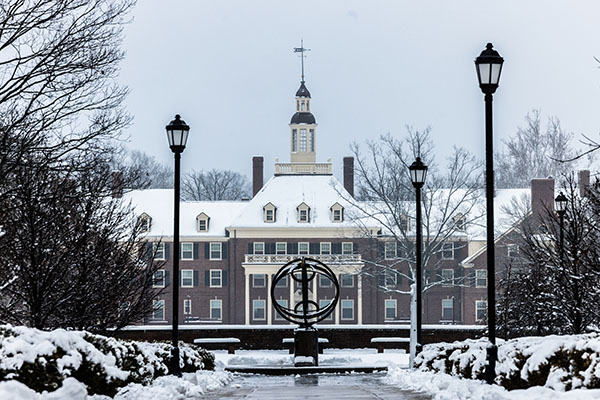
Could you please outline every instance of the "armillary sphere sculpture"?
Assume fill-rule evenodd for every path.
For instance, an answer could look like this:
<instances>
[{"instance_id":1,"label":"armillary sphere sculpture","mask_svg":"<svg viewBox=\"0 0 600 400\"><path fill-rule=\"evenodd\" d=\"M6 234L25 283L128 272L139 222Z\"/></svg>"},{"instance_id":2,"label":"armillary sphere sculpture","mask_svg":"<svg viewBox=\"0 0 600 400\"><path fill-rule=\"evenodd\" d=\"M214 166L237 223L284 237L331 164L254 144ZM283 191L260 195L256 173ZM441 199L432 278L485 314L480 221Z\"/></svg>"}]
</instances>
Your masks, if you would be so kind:
<instances>
[{"instance_id":1,"label":"armillary sphere sculpture","mask_svg":"<svg viewBox=\"0 0 600 400\"><path fill-rule=\"evenodd\" d=\"M323 263L315 259L302 257L291 261L284 265L274 276L271 288L271 295L272 303L275 309L282 317L291 322L297 324L302 328L310 328L312 325L325 319L334 311L338 301L340 290L339 283L335 275L331 269ZM291 278L290 285L294 281L299 282L301 293L300 301L295 304L290 300L289 307L285 307L278 303L275 296L275 289L279 281L286 277ZM323 307L313 300L309 298L309 285L312 281L314 291L318 283L319 276L324 276L329 279L332 283L334 294L330 303Z\"/></svg>"}]
</instances>

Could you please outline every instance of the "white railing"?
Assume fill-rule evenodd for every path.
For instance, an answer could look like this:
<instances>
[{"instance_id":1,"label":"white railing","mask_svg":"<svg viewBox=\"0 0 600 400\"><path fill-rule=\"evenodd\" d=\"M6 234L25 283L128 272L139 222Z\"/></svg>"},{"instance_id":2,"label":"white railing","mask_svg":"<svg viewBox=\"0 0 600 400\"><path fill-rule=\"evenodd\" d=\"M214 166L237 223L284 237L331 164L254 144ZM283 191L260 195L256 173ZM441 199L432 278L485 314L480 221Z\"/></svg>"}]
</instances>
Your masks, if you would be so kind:
<instances>
[{"instance_id":1,"label":"white railing","mask_svg":"<svg viewBox=\"0 0 600 400\"><path fill-rule=\"evenodd\" d=\"M344 255L339 254L325 255L318 254L300 255L267 255L245 254L245 263L254 264L284 264L300 257L308 257L325 263L340 264L349 264L358 263L362 261L360 254Z\"/></svg>"},{"instance_id":2,"label":"white railing","mask_svg":"<svg viewBox=\"0 0 600 400\"><path fill-rule=\"evenodd\" d=\"M275 174L304 174L327 175L332 175L332 163L275 163Z\"/></svg>"}]
</instances>

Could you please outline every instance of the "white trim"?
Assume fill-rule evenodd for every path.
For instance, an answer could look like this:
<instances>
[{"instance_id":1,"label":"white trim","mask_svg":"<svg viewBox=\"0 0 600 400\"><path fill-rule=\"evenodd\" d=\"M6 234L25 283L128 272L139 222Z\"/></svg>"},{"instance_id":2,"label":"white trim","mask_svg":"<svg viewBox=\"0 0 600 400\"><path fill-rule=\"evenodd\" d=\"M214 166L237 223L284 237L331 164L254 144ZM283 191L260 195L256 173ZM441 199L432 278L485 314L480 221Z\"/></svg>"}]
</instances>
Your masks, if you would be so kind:
<instances>
[{"instance_id":1,"label":"white trim","mask_svg":"<svg viewBox=\"0 0 600 400\"><path fill-rule=\"evenodd\" d=\"M488 284L487 271L486 269L475 269L475 281L474 283L476 288L487 288ZM484 279L482 278L478 278L478 273L484 275L485 277L485 283L482 287L482 285L478 285L478 279Z\"/></svg>"},{"instance_id":2,"label":"white trim","mask_svg":"<svg viewBox=\"0 0 600 400\"><path fill-rule=\"evenodd\" d=\"M212 260L222 260L222 242L209 242L209 259ZM218 245L219 249L219 257L217 258L213 258L213 248L212 250L213 245Z\"/></svg>"},{"instance_id":3,"label":"white trim","mask_svg":"<svg viewBox=\"0 0 600 400\"><path fill-rule=\"evenodd\" d=\"M183 314L186 315L191 315L192 313L192 299L188 298L187 298L183 300ZM190 304L189 305L189 310L190 311L186 312L186 303Z\"/></svg>"},{"instance_id":4,"label":"white trim","mask_svg":"<svg viewBox=\"0 0 600 400\"><path fill-rule=\"evenodd\" d=\"M153 283L152 287L155 288L164 288L166 285L166 270L164 269L159 269L155 271L153 278ZM162 284L156 284L156 274L160 272L162 272Z\"/></svg>"},{"instance_id":5,"label":"white trim","mask_svg":"<svg viewBox=\"0 0 600 400\"><path fill-rule=\"evenodd\" d=\"M475 320L478 321L482 321L486 318L478 318L478 313L479 307L478 309L478 304L483 303L485 304L485 312L487 317L487 300L476 300L475 303Z\"/></svg>"},{"instance_id":6,"label":"white trim","mask_svg":"<svg viewBox=\"0 0 600 400\"><path fill-rule=\"evenodd\" d=\"M266 320L266 303L267 303L265 299L253 299L252 302L252 320ZM263 302L263 314L264 314L262 318L256 318L255 313L256 310L260 309L260 307L257 308L255 305L259 302Z\"/></svg>"},{"instance_id":7,"label":"white trim","mask_svg":"<svg viewBox=\"0 0 600 400\"><path fill-rule=\"evenodd\" d=\"M223 287L223 270L221 269L209 269L209 287L212 288L219 288ZM218 278L216 276L214 279L218 279L219 284L217 285L218 284L213 285L213 276L213 272L218 272Z\"/></svg>"},{"instance_id":8,"label":"white trim","mask_svg":"<svg viewBox=\"0 0 600 400\"><path fill-rule=\"evenodd\" d=\"M397 299L393 299L389 298L391 299L384 299L384 320L393 320L397 319ZM393 302L394 316L392 317L388 317L387 314L388 306L387 308L388 302Z\"/></svg>"},{"instance_id":9,"label":"white trim","mask_svg":"<svg viewBox=\"0 0 600 400\"><path fill-rule=\"evenodd\" d=\"M354 299L342 299L343 300L340 300L341 311L340 309L341 320L347 321L354 320L355 313L354 312ZM351 306L350 308L352 312L352 317L350 318L344 317L344 309L348 309L348 307L344 308L343 306L344 302L350 302Z\"/></svg>"},{"instance_id":10,"label":"white trim","mask_svg":"<svg viewBox=\"0 0 600 400\"><path fill-rule=\"evenodd\" d=\"M191 242L183 242L182 241L181 246L180 260L185 261L194 260L194 244ZM189 258L184 257L184 245L190 245L191 247L191 258L187 257Z\"/></svg>"},{"instance_id":11,"label":"white trim","mask_svg":"<svg viewBox=\"0 0 600 400\"><path fill-rule=\"evenodd\" d=\"M192 269L181 269L181 273L180 286L182 288L193 288L194 286L194 270ZM184 278L184 274L189 272L190 274L191 272L191 276L189 279L191 279L191 285L184 285L184 279L188 279L188 278Z\"/></svg>"},{"instance_id":12,"label":"white trim","mask_svg":"<svg viewBox=\"0 0 600 400\"><path fill-rule=\"evenodd\" d=\"M222 299L210 299L209 302L209 319L214 320L223 320L223 316ZM213 318L212 313L213 313L213 309L218 309L219 311L220 317L218 318ZM213 307L213 302L214 302L220 306L217 307Z\"/></svg>"}]
</instances>

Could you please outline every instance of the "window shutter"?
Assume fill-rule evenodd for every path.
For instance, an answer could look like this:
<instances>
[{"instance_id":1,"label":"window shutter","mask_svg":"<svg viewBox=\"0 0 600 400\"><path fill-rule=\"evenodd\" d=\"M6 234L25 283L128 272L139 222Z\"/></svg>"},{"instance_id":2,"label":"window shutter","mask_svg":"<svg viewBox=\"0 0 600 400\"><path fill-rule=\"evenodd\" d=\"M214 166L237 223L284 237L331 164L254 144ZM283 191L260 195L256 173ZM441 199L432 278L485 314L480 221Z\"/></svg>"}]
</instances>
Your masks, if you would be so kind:
<instances>
[{"instance_id":1,"label":"window shutter","mask_svg":"<svg viewBox=\"0 0 600 400\"><path fill-rule=\"evenodd\" d=\"M385 254L385 247L384 243L380 242L378 242L377 245L378 253L378 257L380 258L384 258Z\"/></svg>"},{"instance_id":2,"label":"window shutter","mask_svg":"<svg viewBox=\"0 0 600 400\"><path fill-rule=\"evenodd\" d=\"M194 243L193 246L193 257L194 259L198 259L198 243Z\"/></svg>"},{"instance_id":3,"label":"window shutter","mask_svg":"<svg viewBox=\"0 0 600 400\"><path fill-rule=\"evenodd\" d=\"M248 245L248 253L246 254L254 254L253 242L249 242Z\"/></svg>"},{"instance_id":4,"label":"window shutter","mask_svg":"<svg viewBox=\"0 0 600 400\"><path fill-rule=\"evenodd\" d=\"M180 288L181 286L181 271L179 271L178 275L178 279L177 283L178 282L177 284L179 285Z\"/></svg>"},{"instance_id":5,"label":"window shutter","mask_svg":"<svg viewBox=\"0 0 600 400\"><path fill-rule=\"evenodd\" d=\"M385 275L386 274L382 273L378 276L378 285L381 286L385 286Z\"/></svg>"},{"instance_id":6,"label":"window shutter","mask_svg":"<svg viewBox=\"0 0 600 400\"><path fill-rule=\"evenodd\" d=\"M195 287L199 286L199 275L197 270L194 270L193 273L193 286Z\"/></svg>"},{"instance_id":7,"label":"window shutter","mask_svg":"<svg viewBox=\"0 0 600 400\"><path fill-rule=\"evenodd\" d=\"M313 255L317 254L321 254L320 253L319 243L309 243L309 253Z\"/></svg>"},{"instance_id":8,"label":"window shutter","mask_svg":"<svg viewBox=\"0 0 600 400\"><path fill-rule=\"evenodd\" d=\"M227 284L227 271L222 271L222 286L226 286Z\"/></svg>"},{"instance_id":9,"label":"window shutter","mask_svg":"<svg viewBox=\"0 0 600 400\"><path fill-rule=\"evenodd\" d=\"M144 256L148 261L152 258L153 254L153 244L149 242L147 242L146 245L146 251Z\"/></svg>"},{"instance_id":10,"label":"window shutter","mask_svg":"<svg viewBox=\"0 0 600 400\"><path fill-rule=\"evenodd\" d=\"M403 284L402 283L403 276L399 273L397 273L397 284L399 285Z\"/></svg>"},{"instance_id":11,"label":"window shutter","mask_svg":"<svg viewBox=\"0 0 600 400\"><path fill-rule=\"evenodd\" d=\"M222 258L225 259L228 257L228 251L227 253L228 247L228 243L223 242L222 245Z\"/></svg>"},{"instance_id":12,"label":"window shutter","mask_svg":"<svg viewBox=\"0 0 600 400\"><path fill-rule=\"evenodd\" d=\"M469 272L467 285L471 287L474 287L475 285L475 271L473 270Z\"/></svg>"},{"instance_id":13,"label":"window shutter","mask_svg":"<svg viewBox=\"0 0 600 400\"><path fill-rule=\"evenodd\" d=\"M332 253L335 254L341 254L342 252L342 244L340 243L332 243Z\"/></svg>"},{"instance_id":14,"label":"window shutter","mask_svg":"<svg viewBox=\"0 0 600 400\"><path fill-rule=\"evenodd\" d=\"M169 286L170 282L170 271L165 271L165 286Z\"/></svg>"},{"instance_id":15,"label":"window shutter","mask_svg":"<svg viewBox=\"0 0 600 400\"><path fill-rule=\"evenodd\" d=\"M296 242L291 242L287 244L288 248L288 254L298 254L298 243Z\"/></svg>"},{"instance_id":16,"label":"window shutter","mask_svg":"<svg viewBox=\"0 0 600 400\"><path fill-rule=\"evenodd\" d=\"M210 257L210 245L207 241L207 243L205 243L205 259L209 259Z\"/></svg>"},{"instance_id":17,"label":"window shutter","mask_svg":"<svg viewBox=\"0 0 600 400\"><path fill-rule=\"evenodd\" d=\"M165 258L166 260L170 259L170 244L168 243L164 243L165 254Z\"/></svg>"},{"instance_id":18,"label":"window shutter","mask_svg":"<svg viewBox=\"0 0 600 400\"><path fill-rule=\"evenodd\" d=\"M354 254L358 254L358 243L354 242L353 245L353 252Z\"/></svg>"},{"instance_id":19,"label":"window shutter","mask_svg":"<svg viewBox=\"0 0 600 400\"><path fill-rule=\"evenodd\" d=\"M210 286L210 271L208 270L206 271L205 272L205 286L208 287Z\"/></svg>"},{"instance_id":20,"label":"window shutter","mask_svg":"<svg viewBox=\"0 0 600 400\"><path fill-rule=\"evenodd\" d=\"M275 254L275 243L265 243L265 254L270 254L268 255Z\"/></svg>"},{"instance_id":21,"label":"window shutter","mask_svg":"<svg viewBox=\"0 0 600 400\"><path fill-rule=\"evenodd\" d=\"M182 245L183 244L179 243L179 249L178 251L180 261L182 257Z\"/></svg>"}]
</instances>

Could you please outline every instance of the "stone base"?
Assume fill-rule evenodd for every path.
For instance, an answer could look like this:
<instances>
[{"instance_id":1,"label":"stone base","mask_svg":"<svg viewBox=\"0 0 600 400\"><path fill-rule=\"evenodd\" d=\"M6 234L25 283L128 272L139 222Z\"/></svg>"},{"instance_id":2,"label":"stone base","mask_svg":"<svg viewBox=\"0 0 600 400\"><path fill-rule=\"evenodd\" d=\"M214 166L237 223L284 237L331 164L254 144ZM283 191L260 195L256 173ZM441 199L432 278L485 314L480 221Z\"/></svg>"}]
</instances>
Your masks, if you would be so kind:
<instances>
[{"instance_id":1,"label":"stone base","mask_svg":"<svg viewBox=\"0 0 600 400\"><path fill-rule=\"evenodd\" d=\"M294 365L297 367L305 367L318 366L318 331L314 328L299 328L294 331Z\"/></svg>"}]
</instances>

